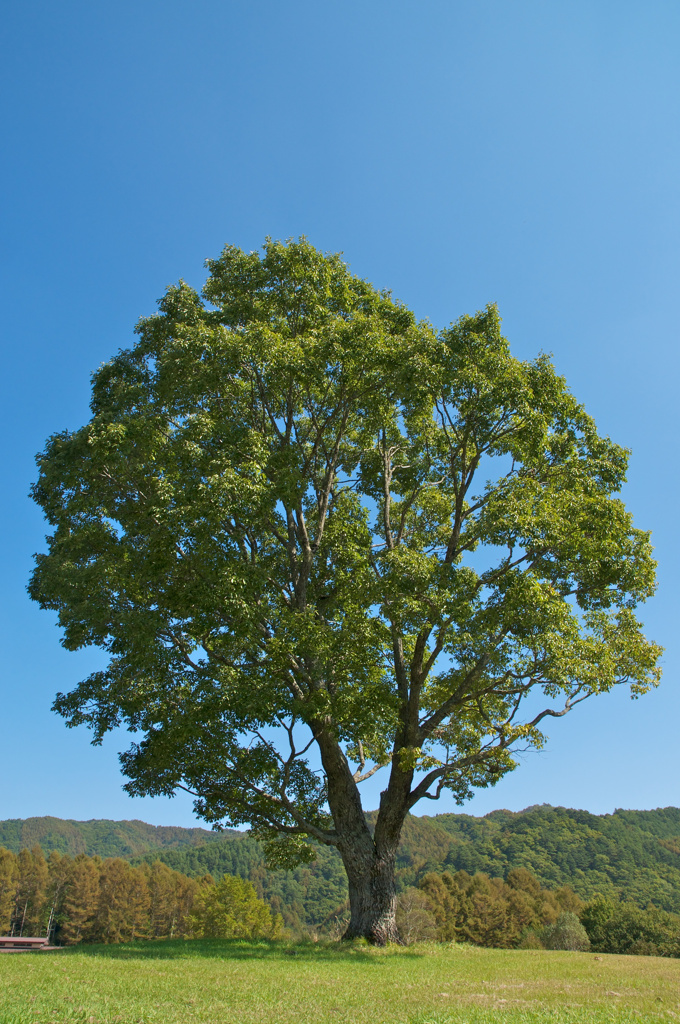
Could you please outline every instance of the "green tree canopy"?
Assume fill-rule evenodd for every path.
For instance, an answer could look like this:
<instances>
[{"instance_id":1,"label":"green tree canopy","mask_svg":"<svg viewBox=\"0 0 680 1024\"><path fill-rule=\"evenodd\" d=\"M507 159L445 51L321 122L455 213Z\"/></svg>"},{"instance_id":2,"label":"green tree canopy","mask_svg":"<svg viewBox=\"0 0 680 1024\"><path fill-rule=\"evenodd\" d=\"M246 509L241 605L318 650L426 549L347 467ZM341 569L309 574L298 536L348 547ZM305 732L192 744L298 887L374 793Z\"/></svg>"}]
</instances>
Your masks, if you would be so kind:
<instances>
[{"instance_id":1,"label":"green tree canopy","mask_svg":"<svg viewBox=\"0 0 680 1024\"><path fill-rule=\"evenodd\" d=\"M214 938L274 938L282 933L282 923L280 917L273 915L267 903L258 897L252 884L236 876L225 875L217 884L204 886L194 901L191 918L193 932L197 937Z\"/></svg>"},{"instance_id":2,"label":"green tree canopy","mask_svg":"<svg viewBox=\"0 0 680 1024\"><path fill-rule=\"evenodd\" d=\"M394 856L403 819L418 800L451 790L459 801L516 767L512 750L543 744L542 722L622 683L638 695L657 682L659 648L645 639L634 610L655 588L649 535L636 528L617 494L625 478L627 452L600 434L544 355L528 363L512 358L494 306L438 332L385 293L351 275L343 261L300 242L267 242L261 255L229 247L213 262L202 297L184 283L168 289L157 314L138 323L138 342L99 368L93 379L92 418L82 429L53 435L39 459L40 476L33 492L54 530L32 576L30 593L43 607L57 610L68 650L95 644L111 656L108 664L54 704L71 725L89 724L97 741L122 722L143 735L121 758L131 794L173 793L180 786L196 794L198 812L211 823L249 823L279 864L312 855L308 837L338 847L350 880L351 930L380 942L395 936ZM366 823L359 794L360 783L383 767L387 776L374 833Z\"/></svg>"}]
</instances>

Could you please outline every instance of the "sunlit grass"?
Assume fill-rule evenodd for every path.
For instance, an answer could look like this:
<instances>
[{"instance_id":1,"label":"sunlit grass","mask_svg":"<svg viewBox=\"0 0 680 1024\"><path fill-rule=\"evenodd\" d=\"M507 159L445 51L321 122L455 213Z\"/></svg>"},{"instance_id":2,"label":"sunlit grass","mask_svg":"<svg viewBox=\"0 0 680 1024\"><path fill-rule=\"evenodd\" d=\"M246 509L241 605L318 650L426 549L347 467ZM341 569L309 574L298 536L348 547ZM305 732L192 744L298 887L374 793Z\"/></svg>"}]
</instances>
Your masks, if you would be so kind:
<instances>
[{"instance_id":1,"label":"sunlit grass","mask_svg":"<svg viewBox=\"0 0 680 1024\"><path fill-rule=\"evenodd\" d=\"M680 1019L680 960L536 951L502 951L463 946L426 945L380 950L360 944L320 945L217 941L139 943L116 946L73 947L56 953L0 954L0 1024L37 1024L69 1022L80 1024L176 1024L181 1021L197 1024L323 1024L327 1021L363 1024L541 1024L667 1021Z\"/></svg>"}]
</instances>

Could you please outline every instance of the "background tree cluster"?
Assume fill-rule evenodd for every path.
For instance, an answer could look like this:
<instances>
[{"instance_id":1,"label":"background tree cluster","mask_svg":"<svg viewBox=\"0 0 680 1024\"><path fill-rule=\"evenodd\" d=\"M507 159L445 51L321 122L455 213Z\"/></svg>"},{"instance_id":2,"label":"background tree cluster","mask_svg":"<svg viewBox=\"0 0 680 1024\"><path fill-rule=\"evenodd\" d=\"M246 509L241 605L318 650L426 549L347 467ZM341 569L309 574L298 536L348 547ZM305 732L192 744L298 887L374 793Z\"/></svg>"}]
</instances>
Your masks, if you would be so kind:
<instances>
[{"instance_id":1,"label":"background tree cluster","mask_svg":"<svg viewBox=\"0 0 680 1024\"><path fill-rule=\"evenodd\" d=\"M596 952L680 957L680 915L669 913L652 906L642 908L629 901L617 902L602 896L597 896L584 907L581 913L581 919L590 937L592 949Z\"/></svg>"},{"instance_id":2,"label":"background tree cluster","mask_svg":"<svg viewBox=\"0 0 680 1024\"><path fill-rule=\"evenodd\" d=\"M506 879L492 878L482 872L471 875L464 871L436 873L430 871L421 881L417 889L425 899L421 909L429 909L435 925L436 938L440 941L470 942L478 945L502 948L516 948L528 931L554 924L563 912L579 912L584 904L568 886L553 890L543 889L535 877L524 868L510 870Z\"/></svg>"},{"instance_id":3,"label":"background tree cluster","mask_svg":"<svg viewBox=\"0 0 680 1024\"><path fill-rule=\"evenodd\" d=\"M340 939L348 917L347 891L340 888L341 868L325 849L316 876L307 865L294 872L267 871L261 862L254 868L251 882L237 873L225 873L216 883L210 873L192 878L157 860L134 865L124 859L63 855L53 850L46 858L39 847L15 853L0 847L0 934L49 935L58 943L112 943L142 939L204 938L292 938ZM397 920L402 941L464 942L495 948L545 948L680 957L680 916L650 905L646 908L599 894L585 903L568 885L548 889L526 868L513 868L502 878L462 870L424 873L417 885L403 885L399 896ZM242 872L249 867L245 859L239 865ZM311 912L304 904L305 895L311 902Z\"/></svg>"},{"instance_id":4,"label":"background tree cluster","mask_svg":"<svg viewBox=\"0 0 680 1024\"><path fill-rule=\"evenodd\" d=\"M407 887L400 896L397 920L405 941L454 941L499 948L537 948L680 957L680 916L652 906L642 908L629 901L621 902L599 895L586 903L568 886L548 890L525 868L510 870L505 879L493 878L481 872L471 875L464 871L425 874L417 887Z\"/></svg>"},{"instance_id":5,"label":"background tree cluster","mask_svg":"<svg viewBox=\"0 0 680 1024\"><path fill-rule=\"evenodd\" d=\"M31 851L22 850L18 855L0 847L0 933L12 935L48 935L58 943L113 943L147 938L232 937L273 937L281 931L281 921L257 895L251 883L241 878L228 876L216 884L210 875L194 880L158 861L134 866L121 858L103 859L80 854L74 858L52 851L46 859L39 846Z\"/></svg>"}]
</instances>

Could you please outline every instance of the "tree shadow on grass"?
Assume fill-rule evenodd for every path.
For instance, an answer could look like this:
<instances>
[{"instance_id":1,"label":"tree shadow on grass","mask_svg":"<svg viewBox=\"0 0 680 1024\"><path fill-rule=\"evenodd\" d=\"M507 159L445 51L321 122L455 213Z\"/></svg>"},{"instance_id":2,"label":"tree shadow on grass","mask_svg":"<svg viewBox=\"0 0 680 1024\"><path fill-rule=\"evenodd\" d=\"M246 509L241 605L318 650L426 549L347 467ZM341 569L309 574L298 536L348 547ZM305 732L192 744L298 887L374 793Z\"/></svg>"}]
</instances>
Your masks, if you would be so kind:
<instances>
[{"instance_id":1,"label":"tree shadow on grass","mask_svg":"<svg viewBox=\"0 0 680 1024\"><path fill-rule=\"evenodd\" d=\"M409 958L421 958L425 953L396 946L380 949L373 948L362 942L317 943L313 942L298 943L270 940L259 940L195 939L191 940L139 940L135 942L105 945L80 945L65 948L64 955L69 953L120 960L179 959L199 959L291 961L321 961L382 962L390 953Z\"/></svg>"}]
</instances>

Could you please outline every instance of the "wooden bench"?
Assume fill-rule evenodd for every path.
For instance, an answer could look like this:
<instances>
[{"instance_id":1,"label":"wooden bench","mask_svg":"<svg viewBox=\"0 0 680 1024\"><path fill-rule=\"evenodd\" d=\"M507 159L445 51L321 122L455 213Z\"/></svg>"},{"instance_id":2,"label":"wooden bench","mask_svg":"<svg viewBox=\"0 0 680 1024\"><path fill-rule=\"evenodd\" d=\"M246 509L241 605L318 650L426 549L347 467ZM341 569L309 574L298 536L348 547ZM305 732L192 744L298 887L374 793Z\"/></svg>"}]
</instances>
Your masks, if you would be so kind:
<instances>
[{"instance_id":1,"label":"wooden bench","mask_svg":"<svg viewBox=\"0 0 680 1024\"><path fill-rule=\"evenodd\" d=\"M39 949L49 946L49 937L34 937L0 936L0 949Z\"/></svg>"}]
</instances>

